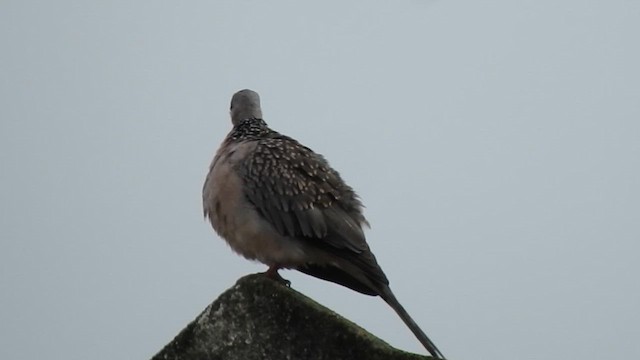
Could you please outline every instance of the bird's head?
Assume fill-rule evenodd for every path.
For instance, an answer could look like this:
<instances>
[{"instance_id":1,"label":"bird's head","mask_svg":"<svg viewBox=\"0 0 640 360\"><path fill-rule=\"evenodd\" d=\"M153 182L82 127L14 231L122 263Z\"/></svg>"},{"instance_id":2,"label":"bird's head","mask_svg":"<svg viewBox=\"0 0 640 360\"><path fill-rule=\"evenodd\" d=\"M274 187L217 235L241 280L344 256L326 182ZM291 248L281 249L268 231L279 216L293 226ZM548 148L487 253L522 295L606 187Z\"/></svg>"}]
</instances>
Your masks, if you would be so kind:
<instances>
[{"instance_id":1,"label":"bird's head","mask_svg":"<svg viewBox=\"0 0 640 360\"><path fill-rule=\"evenodd\" d=\"M254 91L248 89L244 89L235 93L231 99L230 110L230 114L233 125L236 126L243 120L250 118L262 119L262 114L259 95Z\"/></svg>"}]
</instances>

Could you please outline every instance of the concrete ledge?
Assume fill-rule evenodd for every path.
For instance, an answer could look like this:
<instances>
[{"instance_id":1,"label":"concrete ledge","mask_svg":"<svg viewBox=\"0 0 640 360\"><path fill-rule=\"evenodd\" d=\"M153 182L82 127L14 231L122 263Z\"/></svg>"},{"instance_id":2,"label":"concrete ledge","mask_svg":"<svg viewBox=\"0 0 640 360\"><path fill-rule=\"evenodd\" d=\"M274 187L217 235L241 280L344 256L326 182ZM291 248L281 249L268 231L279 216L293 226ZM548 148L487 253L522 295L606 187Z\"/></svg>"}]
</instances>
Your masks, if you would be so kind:
<instances>
[{"instance_id":1,"label":"concrete ledge","mask_svg":"<svg viewBox=\"0 0 640 360\"><path fill-rule=\"evenodd\" d=\"M348 359L387 360L392 359L405 360L430 359L430 357L413 354L395 349L358 326L296 291L279 284L260 274L253 274L242 278L210 305L155 356L151 360L197 360L218 359L239 360L290 359L295 360L328 359L335 360Z\"/></svg>"}]
</instances>

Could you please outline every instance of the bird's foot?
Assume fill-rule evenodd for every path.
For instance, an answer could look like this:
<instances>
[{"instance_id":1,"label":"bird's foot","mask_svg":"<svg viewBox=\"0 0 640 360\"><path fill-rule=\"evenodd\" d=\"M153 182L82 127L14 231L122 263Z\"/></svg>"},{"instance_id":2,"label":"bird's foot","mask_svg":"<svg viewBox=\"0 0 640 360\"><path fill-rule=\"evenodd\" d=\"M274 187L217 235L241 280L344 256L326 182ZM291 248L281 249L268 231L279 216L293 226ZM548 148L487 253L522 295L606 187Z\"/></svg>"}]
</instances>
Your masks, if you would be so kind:
<instances>
[{"instance_id":1,"label":"bird's foot","mask_svg":"<svg viewBox=\"0 0 640 360\"><path fill-rule=\"evenodd\" d=\"M278 273L279 267L277 266L270 266L269 269L263 274L267 277L287 287L290 287L291 283L291 281L285 279Z\"/></svg>"}]
</instances>

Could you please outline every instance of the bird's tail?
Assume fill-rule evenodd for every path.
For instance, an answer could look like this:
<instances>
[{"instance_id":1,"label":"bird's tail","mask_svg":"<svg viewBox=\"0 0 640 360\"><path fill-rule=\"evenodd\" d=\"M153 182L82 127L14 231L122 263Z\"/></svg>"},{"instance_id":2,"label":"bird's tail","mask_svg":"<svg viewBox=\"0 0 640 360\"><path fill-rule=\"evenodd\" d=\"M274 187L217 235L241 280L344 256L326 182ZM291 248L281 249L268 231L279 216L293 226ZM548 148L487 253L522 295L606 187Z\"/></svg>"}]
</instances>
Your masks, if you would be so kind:
<instances>
[{"instance_id":1,"label":"bird's tail","mask_svg":"<svg viewBox=\"0 0 640 360\"><path fill-rule=\"evenodd\" d=\"M381 290L380 295L394 310L431 355L433 357L437 359L445 359L445 358L435 345L421 329L395 297L391 290L388 286L384 286Z\"/></svg>"}]
</instances>

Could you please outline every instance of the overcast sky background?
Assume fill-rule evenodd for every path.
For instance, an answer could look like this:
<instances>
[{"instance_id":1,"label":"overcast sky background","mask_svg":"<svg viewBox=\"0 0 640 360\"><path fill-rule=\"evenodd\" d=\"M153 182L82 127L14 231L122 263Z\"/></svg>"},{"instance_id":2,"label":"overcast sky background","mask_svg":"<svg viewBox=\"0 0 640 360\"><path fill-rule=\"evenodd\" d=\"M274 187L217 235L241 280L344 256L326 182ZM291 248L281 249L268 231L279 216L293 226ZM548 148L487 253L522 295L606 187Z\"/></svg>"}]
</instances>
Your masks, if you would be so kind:
<instances>
[{"instance_id":1,"label":"overcast sky background","mask_svg":"<svg viewBox=\"0 0 640 360\"><path fill-rule=\"evenodd\" d=\"M265 119L273 128L296 138L326 156L363 198L372 229L366 234L399 299L449 359L640 359L640 69L640 4L636 1L324 1L311 4L292 1L159 2L12 1L0 1L0 359L147 359L156 353L223 291L243 275L265 269L234 254L202 218L201 189L212 156L229 129L228 108L232 93L246 87L261 93ZM293 272L283 272L295 288L403 350L425 352L393 311L381 300Z\"/></svg>"}]
</instances>

